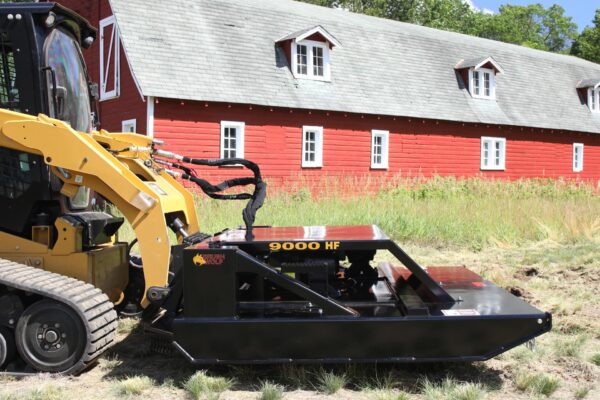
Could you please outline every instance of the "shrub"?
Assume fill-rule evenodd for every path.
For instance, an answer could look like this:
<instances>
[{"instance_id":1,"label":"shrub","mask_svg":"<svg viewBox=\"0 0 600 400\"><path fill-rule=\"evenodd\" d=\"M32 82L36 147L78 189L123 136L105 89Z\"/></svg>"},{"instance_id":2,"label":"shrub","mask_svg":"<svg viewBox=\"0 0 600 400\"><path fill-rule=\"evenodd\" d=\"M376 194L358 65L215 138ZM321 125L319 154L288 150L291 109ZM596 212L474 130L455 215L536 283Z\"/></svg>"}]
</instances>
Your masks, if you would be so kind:
<instances>
[{"instance_id":1,"label":"shrub","mask_svg":"<svg viewBox=\"0 0 600 400\"><path fill-rule=\"evenodd\" d=\"M154 381L150 378L146 376L133 376L117 382L116 387L119 394L124 395L138 395L143 393L147 389L154 385Z\"/></svg>"},{"instance_id":2,"label":"shrub","mask_svg":"<svg viewBox=\"0 0 600 400\"><path fill-rule=\"evenodd\" d=\"M207 375L205 371L198 371L185 382L184 387L193 397L195 399L199 399L203 395L213 398L218 398L218 395L223 392L230 389L234 383L231 379L220 377L212 377Z\"/></svg>"},{"instance_id":3,"label":"shrub","mask_svg":"<svg viewBox=\"0 0 600 400\"><path fill-rule=\"evenodd\" d=\"M338 375L333 372L321 369L318 375L317 380L318 384L317 389L322 392L328 394L333 394L339 391L345 386L347 382L347 378L345 374Z\"/></svg>"},{"instance_id":4,"label":"shrub","mask_svg":"<svg viewBox=\"0 0 600 400\"><path fill-rule=\"evenodd\" d=\"M516 376L515 382L518 389L522 391L528 391L535 394L550 396L558 387L560 382L558 378L543 373L531 374L525 372L521 372Z\"/></svg>"},{"instance_id":5,"label":"shrub","mask_svg":"<svg viewBox=\"0 0 600 400\"><path fill-rule=\"evenodd\" d=\"M460 383L451 378L447 377L440 383L435 383L426 378L422 384L422 390L423 394L427 400L438 400L442 399L461 400L479 400L484 398L487 393L483 385L476 383Z\"/></svg>"},{"instance_id":6,"label":"shrub","mask_svg":"<svg viewBox=\"0 0 600 400\"><path fill-rule=\"evenodd\" d=\"M259 400L278 400L282 399L283 395L284 389L281 385L278 385L268 381L263 381L259 389L260 393L258 397Z\"/></svg>"}]
</instances>

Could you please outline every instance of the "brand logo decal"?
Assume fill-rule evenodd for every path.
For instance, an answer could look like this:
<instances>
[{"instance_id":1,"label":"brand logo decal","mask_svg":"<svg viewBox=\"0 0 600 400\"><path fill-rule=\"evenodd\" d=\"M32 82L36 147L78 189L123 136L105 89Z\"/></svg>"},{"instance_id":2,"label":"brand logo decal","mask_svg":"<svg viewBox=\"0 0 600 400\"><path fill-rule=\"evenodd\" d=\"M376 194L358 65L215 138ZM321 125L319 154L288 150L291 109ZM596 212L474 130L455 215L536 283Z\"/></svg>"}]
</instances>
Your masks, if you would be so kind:
<instances>
[{"instance_id":1,"label":"brand logo decal","mask_svg":"<svg viewBox=\"0 0 600 400\"><path fill-rule=\"evenodd\" d=\"M196 266L213 265L222 265L225 260L225 254L196 254L193 258L193 262Z\"/></svg>"}]
</instances>

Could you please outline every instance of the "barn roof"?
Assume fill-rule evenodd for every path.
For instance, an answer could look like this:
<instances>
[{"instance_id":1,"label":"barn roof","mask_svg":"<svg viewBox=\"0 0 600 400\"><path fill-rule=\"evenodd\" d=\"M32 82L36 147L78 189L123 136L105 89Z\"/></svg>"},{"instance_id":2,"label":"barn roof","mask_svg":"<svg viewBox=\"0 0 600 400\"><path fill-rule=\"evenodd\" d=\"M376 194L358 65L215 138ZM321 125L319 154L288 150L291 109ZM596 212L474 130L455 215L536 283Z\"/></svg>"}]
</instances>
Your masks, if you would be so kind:
<instances>
[{"instance_id":1,"label":"barn roof","mask_svg":"<svg viewBox=\"0 0 600 400\"><path fill-rule=\"evenodd\" d=\"M556 54L474 37L287 0L110 0L118 24L129 63L143 94L156 97L336 111L480 123L499 124L600 133L600 113L591 113L578 93L577 86L581 80L600 75L600 65L569 56ZM284 51L275 43L279 38L319 25L344 44L331 50L331 82L293 78ZM496 101L472 98L454 67L462 60L476 59L491 56L505 71L496 77Z\"/></svg>"}]
</instances>

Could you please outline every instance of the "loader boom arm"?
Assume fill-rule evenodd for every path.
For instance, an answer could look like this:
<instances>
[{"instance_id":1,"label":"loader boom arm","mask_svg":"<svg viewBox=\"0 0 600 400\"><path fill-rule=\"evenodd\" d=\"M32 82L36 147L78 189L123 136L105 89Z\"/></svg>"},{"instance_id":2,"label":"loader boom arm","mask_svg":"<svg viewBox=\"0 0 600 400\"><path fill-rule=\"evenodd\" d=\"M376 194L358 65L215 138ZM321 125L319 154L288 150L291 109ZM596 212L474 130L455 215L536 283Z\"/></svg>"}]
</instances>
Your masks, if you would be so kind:
<instances>
[{"instance_id":1,"label":"loader boom arm","mask_svg":"<svg viewBox=\"0 0 600 400\"><path fill-rule=\"evenodd\" d=\"M152 161L149 150L152 144L152 139L136 134L110 134L104 131L88 134L75 131L66 123L42 115L35 117L0 109L0 146L42 156L53 172L63 183L61 194L72 196L80 186L88 187L103 196L120 211L133 228L144 263L144 273L146 289L153 286L163 287L167 286L171 247L165 215L171 213L176 214L183 222L187 231L199 232L198 220L191 194L179 183ZM143 306L148 304L144 294Z\"/></svg>"}]
</instances>

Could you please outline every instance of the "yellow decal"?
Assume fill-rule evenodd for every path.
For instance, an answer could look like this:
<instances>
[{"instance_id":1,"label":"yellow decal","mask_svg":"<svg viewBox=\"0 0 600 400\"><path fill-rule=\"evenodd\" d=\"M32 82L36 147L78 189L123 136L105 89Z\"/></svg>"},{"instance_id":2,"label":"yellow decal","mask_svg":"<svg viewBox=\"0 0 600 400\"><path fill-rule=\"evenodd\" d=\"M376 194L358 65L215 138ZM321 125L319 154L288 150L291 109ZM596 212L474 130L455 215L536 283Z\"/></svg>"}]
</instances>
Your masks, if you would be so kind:
<instances>
[{"instance_id":1,"label":"yellow decal","mask_svg":"<svg viewBox=\"0 0 600 400\"><path fill-rule=\"evenodd\" d=\"M325 249L328 250L336 250L339 248L340 244L339 240L334 242L325 242Z\"/></svg>"},{"instance_id":2,"label":"yellow decal","mask_svg":"<svg viewBox=\"0 0 600 400\"><path fill-rule=\"evenodd\" d=\"M198 254L193 257L193 263L198 266L202 266L206 264L206 261L201 254Z\"/></svg>"},{"instance_id":3,"label":"yellow decal","mask_svg":"<svg viewBox=\"0 0 600 400\"><path fill-rule=\"evenodd\" d=\"M300 251L311 250L313 251L322 249L321 243L317 242L272 242L268 244L271 251ZM325 242L323 247L327 250L337 250L341 242L337 241L335 242Z\"/></svg>"}]
</instances>

